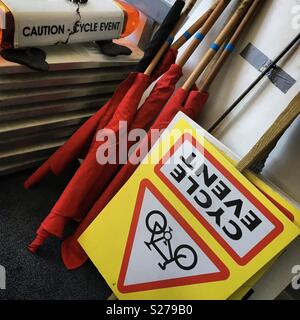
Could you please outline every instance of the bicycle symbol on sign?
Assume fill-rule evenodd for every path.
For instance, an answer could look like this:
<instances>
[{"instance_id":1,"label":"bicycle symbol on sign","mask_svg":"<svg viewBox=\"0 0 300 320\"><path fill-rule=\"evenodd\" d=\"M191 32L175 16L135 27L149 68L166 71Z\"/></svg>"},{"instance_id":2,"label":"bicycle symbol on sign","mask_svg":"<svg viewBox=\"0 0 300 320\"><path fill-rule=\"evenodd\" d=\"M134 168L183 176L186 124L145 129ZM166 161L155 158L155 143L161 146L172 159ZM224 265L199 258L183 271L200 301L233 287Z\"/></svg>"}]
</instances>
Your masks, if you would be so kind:
<instances>
[{"instance_id":1,"label":"bicycle symbol on sign","mask_svg":"<svg viewBox=\"0 0 300 320\"><path fill-rule=\"evenodd\" d=\"M160 255L164 259L164 263L157 263L162 270L166 270L167 265L173 262L175 262L178 267L184 270L192 270L196 266L198 258L196 253L194 249L190 246L185 244L179 245L173 252L171 241L173 237L173 229L167 225L167 220L165 216L162 212L158 211L152 211L147 215L146 220L146 225L147 229L152 233L151 237L150 242L144 242L147 246L150 251L154 248ZM158 245L159 243L168 247L169 257L166 256Z\"/></svg>"}]
</instances>

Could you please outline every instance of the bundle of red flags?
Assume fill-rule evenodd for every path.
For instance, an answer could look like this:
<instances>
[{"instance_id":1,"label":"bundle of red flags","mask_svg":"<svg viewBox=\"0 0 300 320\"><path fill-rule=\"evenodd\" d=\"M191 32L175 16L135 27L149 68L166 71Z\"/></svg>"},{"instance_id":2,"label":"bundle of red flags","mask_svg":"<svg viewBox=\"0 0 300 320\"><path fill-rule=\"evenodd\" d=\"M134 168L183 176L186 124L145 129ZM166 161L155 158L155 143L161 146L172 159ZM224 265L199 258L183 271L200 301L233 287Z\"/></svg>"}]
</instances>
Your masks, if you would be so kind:
<instances>
[{"instance_id":1,"label":"bundle of red flags","mask_svg":"<svg viewBox=\"0 0 300 320\"><path fill-rule=\"evenodd\" d=\"M50 172L57 175L61 174L70 162L78 158L85 159L48 216L43 222L38 230L36 239L30 244L29 248L33 253L39 248L47 237L51 235L62 238L66 224L71 220L81 222L74 235L64 241L62 247L62 258L67 268L72 269L79 267L87 260L87 256L77 241L79 237L132 175L140 162L136 159L143 159L154 143L152 134L152 130L162 132L180 110L195 121L203 109L208 98L208 93L193 87L194 81L207 66L212 59L217 49L233 30L235 24L229 23L231 27L223 31L199 65L196 72L196 76L192 74L189 89L180 88L173 94L177 83L182 75L182 66L175 64L177 51L169 50L151 76L143 73L132 73L117 89L111 100L77 131L65 145L60 149L25 182L25 186L29 188ZM120 137L125 133L127 138L129 130L144 129L149 133L138 145L130 156L128 162L122 166L119 160L123 155L119 152ZM115 162L100 163L98 157L98 150L107 144L103 137L109 138L109 134L119 137L112 146L116 149ZM221 2L203 28L204 32L198 32L196 37L199 41L199 35L203 38L226 6L227 1ZM139 105L145 92L151 83L161 76L148 97L139 109ZM128 141L125 150L127 156L134 143ZM126 123L126 129L121 128L120 123Z\"/></svg>"}]
</instances>

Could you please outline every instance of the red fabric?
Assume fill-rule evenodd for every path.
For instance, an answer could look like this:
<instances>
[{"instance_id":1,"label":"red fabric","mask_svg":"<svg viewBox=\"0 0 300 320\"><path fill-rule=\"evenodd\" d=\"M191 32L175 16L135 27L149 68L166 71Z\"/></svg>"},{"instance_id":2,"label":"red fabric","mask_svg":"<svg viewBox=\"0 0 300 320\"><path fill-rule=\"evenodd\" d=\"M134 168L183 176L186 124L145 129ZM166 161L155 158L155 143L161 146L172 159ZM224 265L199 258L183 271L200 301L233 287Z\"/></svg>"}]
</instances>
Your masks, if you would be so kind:
<instances>
[{"instance_id":1,"label":"red fabric","mask_svg":"<svg viewBox=\"0 0 300 320\"><path fill-rule=\"evenodd\" d=\"M111 200L131 176L134 172L138 165L134 165L129 161L119 172L108 186L89 212L76 231L74 235L65 240L62 245L62 258L66 267L69 269L74 269L80 267L88 258L84 251L79 244L77 240L86 229ZM200 93L196 90L191 91L189 94L187 92L180 88L170 100L157 119L151 128L152 129L165 129L180 110L195 119L196 117L203 109L208 97L208 93ZM146 139L141 142L142 146L148 143L148 150L151 148L150 141L152 139ZM139 149L146 150L147 148L139 147L138 146L136 154ZM155 141L151 141L151 143L155 143ZM134 155L130 158L133 159ZM149 130L148 137L150 134Z\"/></svg>"},{"instance_id":2,"label":"red fabric","mask_svg":"<svg viewBox=\"0 0 300 320\"><path fill-rule=\"evenodd\" d=\"M83 162L69 183L50 213L42 223L40 228L37 232L37 238L29 245L29 249L34 252L40 245L42 237L45 236L45 231L49 234L61 238L66 224L70 220L80 221L89 210L104 189L111 177L111 170L116 170L119 164L100 165L97 160L96 155L97 148L106 143L102 141L94 144L92 150L88 154ZM135 74L135 79L120 103L113 116L106 128L117 133L119 129L119 121L126 121L131 124L134 118L140 101L149 84L150 77L143 74Z\"/></svg>"},{"instance_id":3,"label":"red fabric","mask_svg":"<svg viewBox=\"0 0 300 320\"><path fill-rule=\"evenodd\" d=\"M209 97L209 94L206 92L201 93L196 89L198 88L194 88L190 93L186 101L185 106L184 113L193 120L196 121L199 116L203 110L206 104Z\"/></svg>"},{"instance_id":4,"label":"red fabric","mask_svg":"<svg viewBox=\"0 0 300 320\"><path fill-rule=\"evenodd\" d=\"M58 150L30 177L25 181L24 186L27 190L42 180L45 176L51 172L58 176L65 170L72 161L78 158L85 158L89 147L97 130L104 128L108 124L121 101L137 77L138 73L131 73L128 78L119 85L115 92L113 97L93 116L80 128L76 131L70 139ZM165 54L163 59L156 69L151 77L151 83L159 77L166 72L175 61L177 55L177 51L171 49Z\"/></svg>"},{"instance_id":5,"label":"red fabric","mask_svg":"<svg viewBox=\"0 0 300 320\"><path fill-rule=\"evenodd\" d=\"M177 57L178 51L172 48L170 48L164 55L162 59L158 65L153 72L153 73L151 76L151 81L153 82L166 72L167 72L172 64L176 64L175 63Z\"/></svg>"},{"instance_id":6,"label":"red fabric","mask_svg":"<svg viewBox=\"0 0 300 320\"><path fill-rule=\"evenodd\" d=\"M33 253L36 253L37 249L41 246L42 246L46 238L50 236L50 234L46 231L41 228L38 230L36 238L34 242L28 246L28 250Z\"/></svg>"},{"instance_id":7,"label":"red fabric","mask_svg":"<svg viewBox=\"0 0 300 320\"><path fill-rule=\"evenodd\" d=\"M25 189L29 189L34 185L39 182L42 178L46 176L53 171L51 169L50 162L48 161L46 161L24 182L24 187Z\"/></svg>"},{"instance_id":8,"label":"red fabric","mask_svg":"<svg viewBox=\"0 0 300 320\"><path fill-rule=\"evenodd\" d=\"M170 68L157 82L155 86L141 108L138 111L135 118L133 123L130 129L132 130L137 128L141 128L148 131L153 123L161 112L166 104L174 93L176 85L182 76L182 68L174 63Z\"/></svg>"}]
</instances>

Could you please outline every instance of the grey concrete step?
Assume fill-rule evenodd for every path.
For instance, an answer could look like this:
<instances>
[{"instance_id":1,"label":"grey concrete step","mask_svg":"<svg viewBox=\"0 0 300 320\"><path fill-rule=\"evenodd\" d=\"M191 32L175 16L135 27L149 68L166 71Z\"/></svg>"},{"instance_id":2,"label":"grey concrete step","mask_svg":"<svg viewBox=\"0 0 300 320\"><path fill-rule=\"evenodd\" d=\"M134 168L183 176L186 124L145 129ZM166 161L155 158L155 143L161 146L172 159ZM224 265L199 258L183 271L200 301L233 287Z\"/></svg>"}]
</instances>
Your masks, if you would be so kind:
<instances>
[{"instance_id":1,"label":"grey concrete step","mask_svg":"<svg viewBox=\"0 0 300 320\"><path fill-rule=\"evenodd\" d=\"M51 154L58 148L64 144L66 140L64 137L63 139L59 139L49 142L45 142L34 145L27 145L17 148L8 150L0 153L0 165L5 166L17 161L29 161L35 157L41 157L46 156Z\"/></svg>"},{"instance_id":2,"label":"grey concrete step","mask_svg":"<svg viewBox=\"0 0 300 320\"><path fill-rule=\"evenodd\" d=\"M63 138L68 139L78 128L78 126L69 126L42 131L37 134L22 135L22 136L12 138L8 138L0 141L0 152L7 152L13 149L17 148L21 148L24 146L28 146L47 142Z\"/></svg>"},{"instance_id":3,"label":"grey concrete step","mask_svg":"<svg viewBox=\"0 0 300 320\"><path fill-rule=\"evenodd\" d=\"M14 161L8 164L4 165L0 165L0 176L2 176L31 168L37 167L41 165L49 156L50 155L45 155L43 156L34 158L34 156L32 159L24 161L25 160L18 161Z\"/></svg>"},{"instance_id":4,"label":"grey concrete step","mask_svg":"<svg viewBox=\"0 0 300 320\"><path fill-rule=\"evenodd\" d=\"M133 68L128 66L122 67L112 67L97 69L90 69L62 71L57 71L42 73L25 73L5 75L0 75L0 87L1 91L6 90L15 90L29 88L42 88L56 86L70 85L114 81L120 81L126 78Z\"/></svg>"},{"instance_id":5,"label":"grey concrete step","mask_svg":"<svg viewBox=\"0 0 300 320\"><path fill-rule=\"evenodd\" d=\"M67 112L79 110L84 110L93 108L97 109L104 105L110 98L111 94L106 95L101 95L82 97L73 98L47 102L42 102L13 106L4 107L0 107L0 124L9 121L51 115Z\"/></svg>"},{"instance_id":6,"label":"grey concrete step","mask_svg":"<svg viewBox=\"0 0 300 320\"><path fill-rule=\"evenodd\" d=\"M13 106L41 102L46 102L64 99L79 97L83 97L95 95L112 94L116 88L120 81L112 81L110 82L101 82L90 84L83 84L67 86L62 86L47 88L24 89L16 90L10 90L0 91L0 110L2 106L3 107Z\"/></svg>"},{"instance_id":7,"label":"grey concrete step","mask_svg":"<svg viewBox=\"0 0 300 320\"><path fill-rule=\"evenodd\" d=\"M42 132L48 130L52 130L65 127L72 126L79 126L94 114L95 110L88 110L84 111L77 111L68 113L64 113L57 115L27 119L12 121L0 124L0 140L10 139L20 137L27 135L34 134L38 135Z\"/></svg>"}]
</instances>

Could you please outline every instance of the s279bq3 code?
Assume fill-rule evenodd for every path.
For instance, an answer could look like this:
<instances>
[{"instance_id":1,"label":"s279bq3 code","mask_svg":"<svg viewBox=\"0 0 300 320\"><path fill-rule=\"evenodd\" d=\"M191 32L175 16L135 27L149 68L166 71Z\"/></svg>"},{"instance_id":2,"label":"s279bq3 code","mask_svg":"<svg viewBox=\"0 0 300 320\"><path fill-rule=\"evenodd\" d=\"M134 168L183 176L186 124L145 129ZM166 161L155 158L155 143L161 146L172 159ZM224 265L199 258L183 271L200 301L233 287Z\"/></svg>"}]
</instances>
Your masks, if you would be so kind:
<instances>
[{"instance_id":1,"label":"s279bq3 code","mask_svg":"<svg viewBox=\"0 0 300 320\"><path fill-rule=\"evenodd\" d=\"M192 306L190 305L151 305L150 308L150 314L153 315L178 315L191 315L193 312Z\"/></svg>"}]
</instances>

